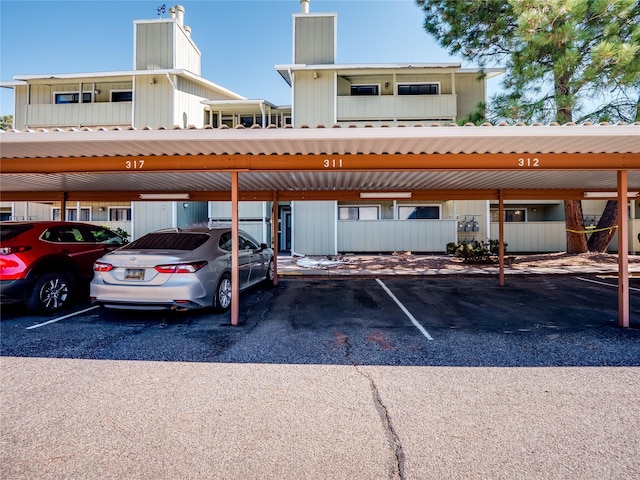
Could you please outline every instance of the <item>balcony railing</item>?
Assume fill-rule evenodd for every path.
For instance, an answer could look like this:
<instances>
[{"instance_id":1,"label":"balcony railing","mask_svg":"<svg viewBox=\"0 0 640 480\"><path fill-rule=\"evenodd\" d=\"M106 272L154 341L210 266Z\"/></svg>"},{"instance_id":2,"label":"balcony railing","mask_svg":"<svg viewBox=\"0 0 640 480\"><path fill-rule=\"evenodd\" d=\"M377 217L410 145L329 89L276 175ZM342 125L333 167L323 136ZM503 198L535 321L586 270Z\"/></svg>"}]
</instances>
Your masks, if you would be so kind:
<instances>
[{"instance_id":1,"label":"balcony railing","mask_svg":"<svg viewBox=\"0 0 640 480\"><path fill-rule=\"evenodd\" d=\"M26 105L26 122L29 127L44 127L122 125L131 125L132 119L132 102L101 102L97 103L73 104L60 105L56 104Z\"/></svg>"},{"instance_id":2,"label":"balcony railing","mask_svg":"<svg viewBox=\"0 0 640 480\"><path fill-rule=\"evenodd\" d=\"M454 120L457 114L456 101L456 95L427 95L406 96L384 95L380 96L337 96L337 121L388 120Z\"/></svg>"}]
</instances>

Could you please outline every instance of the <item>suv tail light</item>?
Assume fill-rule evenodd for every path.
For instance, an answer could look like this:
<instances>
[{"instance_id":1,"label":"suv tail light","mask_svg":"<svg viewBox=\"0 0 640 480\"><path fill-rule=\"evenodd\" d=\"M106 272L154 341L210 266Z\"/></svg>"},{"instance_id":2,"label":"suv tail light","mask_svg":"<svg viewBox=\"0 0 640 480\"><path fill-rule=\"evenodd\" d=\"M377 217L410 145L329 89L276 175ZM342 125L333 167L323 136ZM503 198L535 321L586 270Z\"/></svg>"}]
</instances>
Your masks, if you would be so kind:
<instances>
[{"instance_id":1,"label":"suv tail light","mask_svg":"<svg viewBox=\"0 0 640 480\"><path fill-rule=\"evenodd\" d=\"M25 252L31 249L33 247L27 246L11 246L7 247L0 247L0 255L7 255Z\"/></svg>"},{"instance_id":2,"label":"suv tail light","mask_svg":"<svg viewBox=\"0 0 640 480\"><path fill-rule=\"evenodd\" d=\"M110 271L114 268L113 265L107 263L101 262L95 262L93 268L94 271L99 272L106 272Z\"/></svg>"},{"instance_id":3,"label":"suv tail light","mask_svg":"<svg viewBox=\"0 0 640 480\"><path fill-rule=\"evenodd\" d=\"M160 273L167 273L171 274L176 273L194 273L207 265L207 261L200 261L202 262L197 262L185 264L178 264L158 265L154 269Z\"/></svg>"}]
</instances>

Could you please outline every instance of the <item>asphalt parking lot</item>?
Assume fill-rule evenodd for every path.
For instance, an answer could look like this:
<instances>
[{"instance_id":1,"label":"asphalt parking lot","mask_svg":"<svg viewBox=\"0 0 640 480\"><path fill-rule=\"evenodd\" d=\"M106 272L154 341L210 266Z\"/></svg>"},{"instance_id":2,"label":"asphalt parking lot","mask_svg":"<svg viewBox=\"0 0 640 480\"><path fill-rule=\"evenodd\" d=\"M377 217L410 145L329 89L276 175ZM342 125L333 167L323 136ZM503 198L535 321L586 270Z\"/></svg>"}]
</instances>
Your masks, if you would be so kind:
<instances>
[{"instance_id":1,"label":"asphalt parking lot","mask_svg":"<svg viewBox=\"0 0 640 480\"><path fill-rule=\"evenodd\" d=\"M638 478L640 474L640 368L640 283L634 277L631 282L631 329L618 328L616 278L605 276L534 275L509 277L504 288L492 277L313 279L283 279L276 288L255 288L241 295L241 326L231 327L229 314L216 316L210 312L133 312L98 309L84 303L55 317L32 317L18 307L3 308L1 327L2 369L2 478L416 478Z\"/></svg>"},{"instance_id":2,"label":"asphalt parking lot","mask_svg":"<svg viewBox=\"0 0 640 480\"><path fill-rule=\"evenodd\" d=\"M525 276L509 278L505 287L499 287L495 278L479 277L389 279L285 279L275 288L254 288L241 296L241 326L231 327L228 315L215 315L209 310L186 312L146 312L102 309L85 304L52 318L26 316L19 308L3 311L1 347L4 356L204 362L318 364L465 366L575 366L640 365L640 287L640 279L631 279L631 329L617 328L617 291L614 278L603 276Z\"/></svg>"}]
</instances>

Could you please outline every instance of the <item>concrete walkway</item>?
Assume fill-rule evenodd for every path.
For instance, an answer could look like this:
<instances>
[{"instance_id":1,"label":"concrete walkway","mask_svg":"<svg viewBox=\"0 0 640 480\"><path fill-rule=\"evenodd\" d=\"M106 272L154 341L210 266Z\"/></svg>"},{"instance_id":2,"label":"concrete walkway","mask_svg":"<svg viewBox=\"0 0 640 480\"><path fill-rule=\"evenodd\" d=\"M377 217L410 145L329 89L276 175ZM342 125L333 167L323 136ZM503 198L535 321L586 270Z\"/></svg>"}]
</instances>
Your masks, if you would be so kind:
<instances>
[{"instance_id":1,"label":"concrete walkway","mask_svg":"<svg viewBox=\"0 0 640 480\"><path fill-rule=\"evenodd\" d=\"M3 479L239 479L343 479L347 480L396 479L623 479L640 478L640 368L497 368L236 364L85 360L5 357L1 359L2 403L0 475Z\"/></svg>"}]
</instances>

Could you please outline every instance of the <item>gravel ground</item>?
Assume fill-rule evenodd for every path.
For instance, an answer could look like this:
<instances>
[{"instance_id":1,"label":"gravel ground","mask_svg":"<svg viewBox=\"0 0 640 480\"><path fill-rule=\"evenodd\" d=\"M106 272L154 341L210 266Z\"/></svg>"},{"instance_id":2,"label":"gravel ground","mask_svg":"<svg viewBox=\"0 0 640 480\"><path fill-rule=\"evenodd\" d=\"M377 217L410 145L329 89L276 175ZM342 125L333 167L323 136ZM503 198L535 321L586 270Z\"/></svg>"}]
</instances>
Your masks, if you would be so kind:
<instances>
[{"instance_id":1,"label":"gravel ground","mask_svg":"<svg viewBox=\"0 0 640 480\"><path fill-rule=\"evenodd\" d=\"M448 255L421 255L408 252L403 252L393 255L366 255L310 256L296 259L297 265L302 268L330 270L366 270L370 271L383 270L393 270L397 271L434 269L441 270L463 270L467 265L461 259ZM508 263L507 268L516 270L524 268L535 267L539 268L571 266L581 266L616 265L619 259L616 254L600 253L570 254L560 252L545 254L516 255ZM640 256L630 255L628 259L630 266L640 266ZM471 264L475 268L495 268L498 264Z\"/></svg>"}]
</instances>

